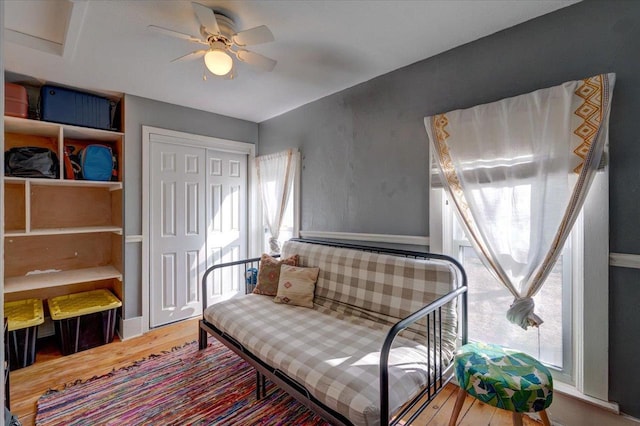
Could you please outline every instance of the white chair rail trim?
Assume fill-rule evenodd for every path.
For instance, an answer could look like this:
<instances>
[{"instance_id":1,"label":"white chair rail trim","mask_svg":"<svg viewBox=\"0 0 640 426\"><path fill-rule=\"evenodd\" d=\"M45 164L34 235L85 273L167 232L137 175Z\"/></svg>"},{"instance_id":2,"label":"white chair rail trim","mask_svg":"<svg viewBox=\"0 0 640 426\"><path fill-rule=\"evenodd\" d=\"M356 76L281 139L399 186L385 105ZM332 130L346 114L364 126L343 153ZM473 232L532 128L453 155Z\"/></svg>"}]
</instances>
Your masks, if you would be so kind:
<instances>
[{"instance_id":1,"label":"white chair rail trim","mask_svg":"<svg viewBox=\"0 0 640 426\"><path fill-rule=\"evenodd\" d=\"M429 237L425 236L398 235L386 234L353 233L347 232L317 231L312 231L300 230L300 236L304 238L314 238L335 239L366 242L378 242L398 244L429 246L430 242ZM611 252L609 256L609 266L640 269L640 255L636 254L619 253Z\"/></svg>"},{"instance_id":2,"label":"white chair rail trim","mask_svg":"<svg viewBox=\"0 0 640 426\"><path fill-rule=\"evenodd\" d=\"M314 238L333 239L354 241L367 242L378 242L396 244L416 245L423 246L428 246L430 243L429 237L423 236L400 235L382 234L356 233L323 231L312 231L300 230L300 236L304 238Z\"/></svg>"},{"instance_id":3,"label":"white chair rail trim","mask_svg":"<svg viewBox=\"0 0 640 426\"><path fill-rule=\"evenodd\" d=\"M610 266L640 269L640 255L636 254L616 253L611 252L609 256L609 262Z\"/></svg>"}]
</instances>

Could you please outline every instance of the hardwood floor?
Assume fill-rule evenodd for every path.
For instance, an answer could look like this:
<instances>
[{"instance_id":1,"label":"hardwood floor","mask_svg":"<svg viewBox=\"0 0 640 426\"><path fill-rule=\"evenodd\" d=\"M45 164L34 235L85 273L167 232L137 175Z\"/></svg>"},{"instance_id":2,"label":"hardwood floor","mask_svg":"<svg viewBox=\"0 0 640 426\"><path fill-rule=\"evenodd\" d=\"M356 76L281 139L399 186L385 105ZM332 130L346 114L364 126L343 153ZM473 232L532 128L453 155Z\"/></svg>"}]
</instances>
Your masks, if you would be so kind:
<instances>
[{"instance_id":1,"label":"hardwood floor","mask_svg":"<svg viewBox=\"0 0 640 426\"><path fill-rule=\"evenodd\" d=\"M36 410L36 403L39 397L49 389L58 388L79 379L84 380L105 374L115 369L121 368L150 355L158 353L197 339L198 334L197 319L181 322L153 330L145 335L122 342L116 338L113 343L75 354L62 357L54 345L45 345L39 348L35 364L28 367L11 372L11 410L25 426L34 425ZM512 424L511 412L499 410L479 402L471 397L467 397L458 420L459 425L477 425L506 426ZM457 387L449 384L425 410L414 424L432 426L447 425L455 403ZM535 421L525 416L523 425L538 425Z\"/></svg>"},{"instance_id":2,"label":"hardwood floor","mask_svg":"<svg viewBox=\"0 0 640 426\"><path fill-rule=\"evenodd\" d=\"M31 366L10 372L11 396L11 410L25 426L34 425L36 410L36 403L39 397L51 388L59 388L78 379L85 380L95 376L103 375L111 371L128 365L138 360L188 342L197 340L198 332L197 319L192 319L153 330L145 335L122 342L116 337L112 343L63 357L55 346L38 347L36 362Z\"/></svg>"}]
</instances>

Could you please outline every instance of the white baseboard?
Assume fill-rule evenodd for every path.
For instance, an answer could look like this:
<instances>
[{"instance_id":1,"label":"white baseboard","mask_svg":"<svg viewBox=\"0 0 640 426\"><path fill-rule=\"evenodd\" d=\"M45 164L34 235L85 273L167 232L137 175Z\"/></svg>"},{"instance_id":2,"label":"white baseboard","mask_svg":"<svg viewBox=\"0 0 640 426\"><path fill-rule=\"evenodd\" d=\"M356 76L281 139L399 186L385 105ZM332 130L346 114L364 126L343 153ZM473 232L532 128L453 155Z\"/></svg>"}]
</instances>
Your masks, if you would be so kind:
<instances>
[{"instance_id":1,"label":"white baseboard","mask_svg":"<svg viewBox=\"0 0 640 426\"><path fill-rule=\"evenodd\" d=\"M619 412L617 403L600 401L596 399L582 396L578 398L574 392L568 392L569 386L554 382L553 404L546 410L553 426L598 426L602 425L613 426L640 426L640 420ZM536 413L524 413L536 421L540 421L540 416ZM455 378L451 381L455 383Z\"/></svg>"},{"instance_id":2,"label":"white baseboard","mask_svg":"<svg viewBox=\"0 0 640 426\"><path fill-rule=\"evenodd\" d=\"M554 381L554 396L559 394L576 399L576 400L581 401L618 415L620 414L619 404L616 402L606 401L585 394L577 390L574 386L562 382L558 381Z\"/></svg>"},{"instance_id":3,"label":"white baseboard","mask_svg":"<svg viewBox=\"0 0 640 426\"><path fill-rule=\"evenodd\" d=\"M116 330L121 340L124 340L139 336L143 334L142 329L142 317L136 317L126 320L120 319L119 325ZM55 334L55 329L53 320L49 317L45 317L44 323L38 326L38 338L42 338L56 335Z\"/></svg>"},{"instance_id":4,"label":"white baseboard","mask_svg":"<svg viewBox=\"0 0 640 426\"><path fill-rule=\"evenodd\" d=\"M594 425L621 426L640 426L640 420L631 417L626 415L616 414L608 409L574 397L558 391L553 394L553 402L547 411L553 425L576 426Z\"/></svg>"},{"instance_id":5,"label":"white baseboard","mask_svg":"<svg viewBox=\"0 0 640 426\"><path fill-rule=\"evenodd\" d=\"M118 329L118 334L121 340L126 340L143 335L143 316L126 319L120 319L120 323Z\"/></svg>"},{"instance_id":6,"label":"white baseboard","mask_svg":"<svg viewBox=\"0 0 640 426\"><path fill-rule=\"evenodd\" d=\"M120 319L118 326L116 330L121 340L124 340L143 335L142 326L142 317L135 317L126 320ZM45 317L44 323L38 326L38 338L42 338L56 335L55 334L55 329L53 320L49 317Z\"/></svg>"}]
</instances>

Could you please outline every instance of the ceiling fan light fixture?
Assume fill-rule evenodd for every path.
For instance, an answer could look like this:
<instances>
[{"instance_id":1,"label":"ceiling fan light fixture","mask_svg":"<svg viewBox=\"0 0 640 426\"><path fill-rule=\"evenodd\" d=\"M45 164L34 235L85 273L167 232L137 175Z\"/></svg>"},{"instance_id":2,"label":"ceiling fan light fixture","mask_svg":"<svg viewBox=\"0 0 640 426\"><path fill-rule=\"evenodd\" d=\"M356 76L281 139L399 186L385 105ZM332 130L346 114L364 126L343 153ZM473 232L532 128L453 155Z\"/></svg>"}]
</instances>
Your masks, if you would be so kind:
<instances>
[{"instance_id":1,"label":"ceiling fan light fixture","mask_svg":"<svg viewBox=\"0 0 640 426\"><path fill-rule=\"evenodd\" d=\"M200 29L200 37L195 36L152 25L147 26L150 30L198 44L208 46L183 55L170 62L174 62L191 60L203 58L205 65L203 79L206 80L207 70L216 76L226 79L237 78L236 59L256 69L269 72L273 70L277 61L247 49L244 47L274 41L274 37L270 30L264 25L259 26L242 31L236 32L233 19L206 6L192 1L192 7Z\"/></svg>"},{"instance_id":2,"label":"ceiling fan light fixture","mask_svg":"<svg viewBox=\"0 0 640 426\"><path fill-rule=\"evenodd\" d=\"M204 61L207 69L215 75L219 76L223 76L227 74L232 70L233 66L233 61L231 57L223 50L214 49L207 52L204 57Z\"/></svg>"}]
</instances>

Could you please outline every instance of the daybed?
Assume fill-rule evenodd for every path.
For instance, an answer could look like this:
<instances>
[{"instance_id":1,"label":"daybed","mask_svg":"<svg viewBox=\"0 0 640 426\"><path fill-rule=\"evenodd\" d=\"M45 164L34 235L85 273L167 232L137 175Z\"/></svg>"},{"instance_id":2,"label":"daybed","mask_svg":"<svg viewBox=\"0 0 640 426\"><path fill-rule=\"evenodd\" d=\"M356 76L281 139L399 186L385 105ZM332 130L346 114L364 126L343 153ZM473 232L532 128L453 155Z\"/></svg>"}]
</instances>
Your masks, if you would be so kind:
<instances>
[{"instance_id":1,"label":"daybed","mask_svg":"<svg viewBox=\"0 0 640 426\"><path fill-rule=\"evenodd\" d=\"M466 277L463 269L455 260L442 255L306 240L290 240L283 245L282 260L298 254L298 266L319 268L312 308L275 303L271 297L256 294L246 294L207 307L205 299L203 318L200 322L200 349L206 348L208 334L213 335L257 369L257 398L265 395L264 376L333 424L375 425L398 421L412 407L419 404L423 408L451 379L453 354L457 345L466 342ZM203 279L203 294L207 294L208 276L219 269L234 268L236 275L260 266L258 258L217 265L207 270ZM253 291L253 285L247 285L247 293Z\"/></svg>"}]
</instances>

